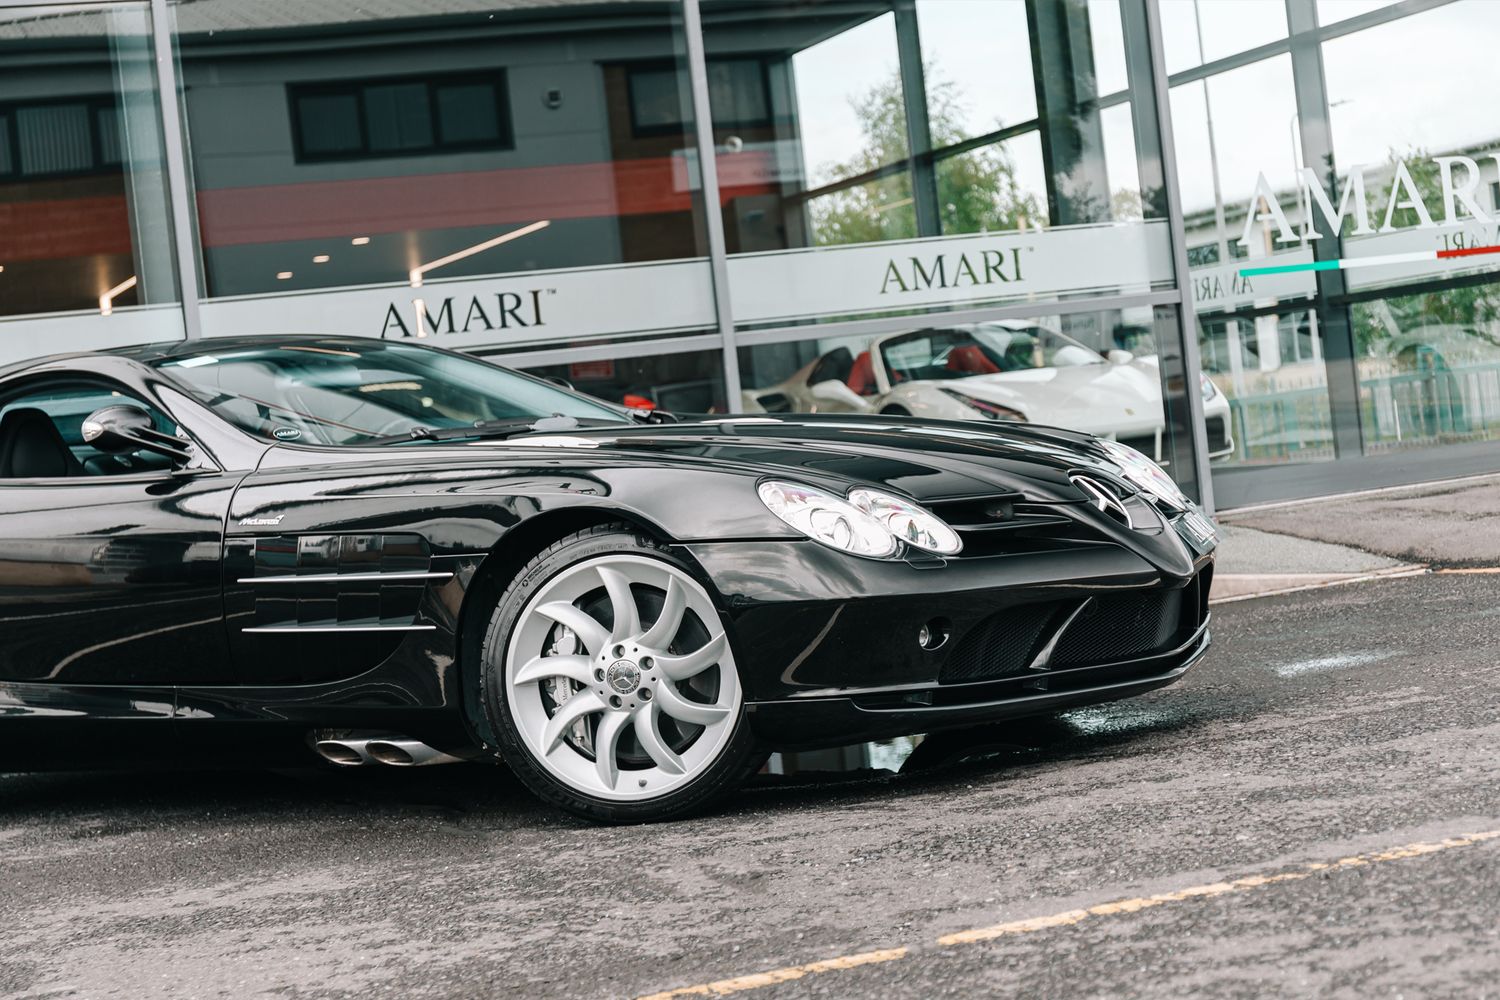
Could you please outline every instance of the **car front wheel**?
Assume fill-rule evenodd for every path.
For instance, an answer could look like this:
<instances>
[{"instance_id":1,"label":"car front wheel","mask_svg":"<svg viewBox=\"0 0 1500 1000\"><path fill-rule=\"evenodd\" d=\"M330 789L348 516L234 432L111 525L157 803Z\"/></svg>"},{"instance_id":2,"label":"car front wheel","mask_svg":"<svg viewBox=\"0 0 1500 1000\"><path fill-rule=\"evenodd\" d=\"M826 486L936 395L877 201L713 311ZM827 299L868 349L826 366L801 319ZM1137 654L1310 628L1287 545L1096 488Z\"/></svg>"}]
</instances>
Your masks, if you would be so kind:
<instances>
[{"instance_id":1,"label":"car front wheel","mask_svg":"<svg viewBox=\"0 0 1500 1000\"><path fill-rule=\"evenodd\" d=\"M482 702L504 758L520 779L540 797L579 815L611 822L639 822L673 818L700 810L736 787L760 759L745 719L743 695L731 645L710 593L685 563L656 542L620 524L578 532L550 546L524 567L503 593L491 618L483 645Z\"/></svg>"}]
</instances>

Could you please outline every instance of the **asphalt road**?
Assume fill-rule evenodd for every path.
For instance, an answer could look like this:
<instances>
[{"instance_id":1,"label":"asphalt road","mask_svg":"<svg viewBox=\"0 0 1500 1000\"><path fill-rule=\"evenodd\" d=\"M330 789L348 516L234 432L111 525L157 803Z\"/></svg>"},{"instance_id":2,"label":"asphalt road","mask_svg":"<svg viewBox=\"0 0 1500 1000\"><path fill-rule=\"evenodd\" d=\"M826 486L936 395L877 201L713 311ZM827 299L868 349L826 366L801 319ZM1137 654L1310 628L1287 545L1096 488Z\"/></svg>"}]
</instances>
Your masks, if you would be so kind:
<instances>
[{"instance_id":1,"label":"asphalt road","mask_svg":"<svg viewBox=\"0 0 1500 1000\"><path fill-rule=\"evenodd\" d=\"M993 736L990 757L909 773L761 784L712 817L667 826L596 829L535 806L501 770L474 766L305 776L256 774L0 777L0 993L12 996L352 997L631 996L838 959L817 970L740 980L746 998L808 996L1500 996L1500 840L1461 836L1500 829L1500 576L1438 574L1224 605L1216 610L1216 650L1179 685L1127 703L1014 727Z\"/></svg>"}]
</instances>

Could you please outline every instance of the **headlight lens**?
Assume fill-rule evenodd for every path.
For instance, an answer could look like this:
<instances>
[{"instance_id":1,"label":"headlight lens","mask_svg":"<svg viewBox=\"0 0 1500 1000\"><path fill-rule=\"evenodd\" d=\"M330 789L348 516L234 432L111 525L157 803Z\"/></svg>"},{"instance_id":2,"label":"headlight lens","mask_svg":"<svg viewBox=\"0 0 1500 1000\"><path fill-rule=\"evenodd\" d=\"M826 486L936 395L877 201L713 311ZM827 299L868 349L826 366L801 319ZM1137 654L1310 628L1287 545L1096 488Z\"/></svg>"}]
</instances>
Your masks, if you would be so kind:
<instances>
[{"instance_id":1,"label":"headlight lens","mask_svg":"<svg viewBox=\"0 0 1500 1000\"><path fill-rule=\"evenodd\" d=\"M1020 411L971 396L955 390L944 387L939 387L942 392L965 406L977 411L985 417L991 419L1025 422L1027 418Z\"/></svg>"},{"instance_id":2,"label":"headlight lens","mask_svg":"<svg viewBox=\"0 0 1500 1000\"><path fill-rule=\"evenodd\" d=\"M768 509L783 521L814 540L831 547L857 555L883 559L892 555L899 549L897 539L881 522L842 498L815 488L791 483L771 481L758 486L758 494Z\"/></svg>"},{"instance_id":3,"label":"headlight lens","mask_svg":"<svg viewBox=\"0 0 1500 1000\"><path fill-rule=\"evenodd\" d=\"M1177 485L1155 462L1135 449L1114 441L1102 440L1101 444L1108 455L1121 469L1127 480L1156 499L1177 510L1186 509L1190 502Z\"/></svg>"},{"instance_id":4,"label":"headlight lens","mask_svg":"<svg viewBox=\"0 0 1500 1000\"><path fill-rule=\"evenodd\" d=\"M914 503L880 492L858 487L849 493L849 502L881 524L891 534L905 543L919 549L943 555L956 555L962 548L961 540L955 531L935 515Z\"/></svg>"},{"instance_id":5,"label":"headlight lens","mask_svg":"<svg viewBox=\"0 0 1500 1000\"><path fill-rule=\"evenodd\" d=\"M1210 401L1218 395L1219 391L1215 383L1205 374L1200 372L1200 385L1201 397L1204 402Z\"/></svg>"}]
</instances>

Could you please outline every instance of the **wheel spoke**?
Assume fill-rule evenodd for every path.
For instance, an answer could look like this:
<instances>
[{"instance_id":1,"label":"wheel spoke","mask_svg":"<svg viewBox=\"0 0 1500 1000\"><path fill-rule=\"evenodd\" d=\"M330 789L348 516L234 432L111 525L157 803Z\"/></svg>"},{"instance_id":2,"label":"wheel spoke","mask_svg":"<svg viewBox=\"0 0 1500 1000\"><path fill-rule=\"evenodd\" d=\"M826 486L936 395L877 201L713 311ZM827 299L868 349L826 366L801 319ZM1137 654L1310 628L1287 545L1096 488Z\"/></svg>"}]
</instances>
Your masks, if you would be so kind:
<instances>
[{"instance_id":1,"label":"wheel spoke","mask_svg":"<svg viewBox=\"0 0 1500 1000\"><path fill-rule=\"evenodd\" d=\"M645 706L636 713L634 720L634 730L641 747L662 770L670 774L685 774L686 767L682 759L669 748L662 736L659 725L660 707L655 703Z\"/></svg>"},{"instance_id":2,"label":"wheel spoke","mask_svg":"<svg viewBox=\"0 0 1500 1000\"><path fill-rule=\"evenodd\" d=\"M607 790L614 790L618 775L616 756L619 737L630 718L626 713L618 712L607 712L601 720L595 735L594 746L597 775Z\"/></svg>"},{"instance_id":3,"label":"wheel spoke","mask_svg":"<svg viewBox=\"0 0 1500 1000\"><path fill-rule=\"evenodd\" d=\"M557 656L539 656L531 660L518 670L512 684L526 684L554 677L564 677L586 685L593 682L592 667L590 657L578 655L559 655Z\"/></svg>"},{"instance_id":4,"label":"wheel spoke","mask_svg":"<svg viewBox=\"0 0 1500 1000\"><path fill-rule=\"evenodd\" d=\"M609 633L602 624L582 610L566 602L552 602L541 606L536 609L538 613L573 630L588 651L595 654L600 653L609 642Z\"/></svg>"},{"instance_id":5,"label":"wheel spoke","mask_svg":"<svg viewBox=\"0 0 1500 1000\"><path fill-rule=\"evenodd\" d=\"M687 602L687 593L678 578L674 576L669 581L662 609L656 620L648 631L641 636L640 644L647 647L666 648L680 629Z\"/></svg>"},{"instance_id":6,"label":"wheel spoke","mask_svg":"<svg viewBox=\"0 0 1500 1000\"><path fill-rule=\"evenodd\" d=\"M659 656L654 658L657 666L665 677L672 681L681 681L692 677L718 662L722 658L727 647L727 636L721 632L697 651L681 656Z\"/></svg>"},{"instance_id":7,"label":"wheel spoke","mask_svg":"<svg viewBox=\"0 0 1500 1000\"><path fill-rule=\"evenodd\" d=\"M585 691L574 695L561 705L546 725L542 739L543 754L550 754L559 744L573 723L584 716L594 712L603 711L606 706L602 699L593 691Z\"/></svg>"},{"instance_id":8,"label":"wheel spoke","mask_svg":"<svg viewBox=\"0 0 1500 1000\"><path fill-rule=\"evenodd\" d=\"M688 701L669 683L656 685L654 689L656 700L663 712L677 720L706 726L721 720L729 713L729 709L715 705L709 705Z\"/></svg>"},{"instance_id":9,"label":"wheel spoke","mask_svg":"<svg viewBox=\"0 0 1500 1000\"><path fill-rule=\"evenodd\" d=\"M596 569L603 582L611 603L613 615L613 626L610 631L609 642L619 642L640 632L639 612L630 585L629 577L619 571L607 566L601 566Z\"/></svg>"}]
</instances>

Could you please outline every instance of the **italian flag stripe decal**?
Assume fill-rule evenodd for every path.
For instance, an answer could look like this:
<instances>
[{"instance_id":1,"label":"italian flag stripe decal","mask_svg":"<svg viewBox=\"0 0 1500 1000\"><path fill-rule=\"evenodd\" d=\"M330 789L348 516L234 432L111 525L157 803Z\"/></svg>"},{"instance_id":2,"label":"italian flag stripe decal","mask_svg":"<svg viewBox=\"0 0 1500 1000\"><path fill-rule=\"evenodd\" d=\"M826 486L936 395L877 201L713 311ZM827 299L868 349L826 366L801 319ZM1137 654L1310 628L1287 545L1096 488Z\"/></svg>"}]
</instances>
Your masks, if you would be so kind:
<instances>
[{"instance_id":1,"label":"italian flag stripe decal","mask_svg":"<svg viewBox=\"0 0 1500 1000\"><path fill-rule=\"evenodd\" d=\"M1500 253L1500 245L1460 248L1447 250L1414 252L1281 265L1241 268L1238 273L1243 277L1332 270L1346 270L1356 268L1415 262L1427 262L1446 259Z\"/></svg>"}]
</instances>

